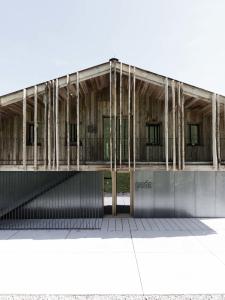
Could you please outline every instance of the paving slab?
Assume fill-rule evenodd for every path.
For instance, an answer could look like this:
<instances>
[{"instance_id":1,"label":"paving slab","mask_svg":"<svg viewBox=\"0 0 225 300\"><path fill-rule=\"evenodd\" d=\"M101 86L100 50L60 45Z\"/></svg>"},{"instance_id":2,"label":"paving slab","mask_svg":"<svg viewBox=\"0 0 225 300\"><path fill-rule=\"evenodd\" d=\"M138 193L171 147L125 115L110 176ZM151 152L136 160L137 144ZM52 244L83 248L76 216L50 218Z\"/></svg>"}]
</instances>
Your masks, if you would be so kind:
<instances>
[{"instance_id":1,"label":"paving slab","mask_svg":"<svg viewBox=\"0 0 225 300\"><path fill-rule=\"evenodd\" d=\"M119 216L117 218L109 217L103 219L99 230L72 230L36 230L0 231L0 296L0 300L13 294L15 299L26 299L19 296L31 294L34 299L45 299L43 294L54 296L58 299L66 299L66 297L84 297L82 299L179 299L221 299L225 293L225 219L135 219L127 217Z\"/></svg>"}]
</instances>

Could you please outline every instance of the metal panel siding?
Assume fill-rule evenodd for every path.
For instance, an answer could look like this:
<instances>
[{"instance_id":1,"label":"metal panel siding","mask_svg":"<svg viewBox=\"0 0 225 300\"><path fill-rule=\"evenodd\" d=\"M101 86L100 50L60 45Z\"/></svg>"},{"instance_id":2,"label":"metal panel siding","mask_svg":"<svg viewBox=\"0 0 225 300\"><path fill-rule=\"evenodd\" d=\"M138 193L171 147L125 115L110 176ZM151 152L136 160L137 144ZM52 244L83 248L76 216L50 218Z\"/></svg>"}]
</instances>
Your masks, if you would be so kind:
<instances>
[{"instance_id":1,"label":"metal panel siding","mask_svg":"<svg viewBox=\"0 0 225 300\"><path fill-rule=\"evenodd\" d=\"M49 187L65 178L69 175L66 173L40 172L0 172L0 216L7 211L17 207L19 205L27 201L36 195L40 193Z\"/></svg>"},{"instance_id":2,"label":"metal panel siding","mask_svg":"<svg viewBox=\"0 0 225 300\"><path fill-rule=\"evenodd\" d=\"M153 172L149 171L141 172L143 171L135 171L135 186L134 191L135 195L134 196L134 216L151 217L153 216L154 208L154 194L153 185L151 189L144 189L138 188L138 183L147 181L148 180L153 183Z\"/></svg>"},{"instance_id":3,"label":"metal panel siding","mask_svg":"<svg viewBox=\"0 0 225 300\"><path fill-rule=\"evenodd\" d=\"M182 172L175 172L175 216L178 217L191 217L195 216L195 208L196 204L195 191L195 173L193 172L184 172L180 171Z\"/></svg>"},{"instance_id":4,"label":"metal panel siding","mask_svg":"<svg viewBox=\"0 0 225 300\"><path fill-rule=\"evenodd\" d=\"M137 170L135 173L134 212L134 217L166 217L170 216L181 217L225 217L225 173L217 171L199 172L190 171L164 172L154 172ZM152 182L152 189L137 188L137 182L143 182L147 180Z\"/></svg>"},{"instance_id":5,"label":"metal panel siding","mask_svg":"<svg viewBox=\"0 0 225 300\"><path fill-rule=\"evenodd\" d=\"M216 175L216 217L224 217L225 215L225 179L225 173L223 172L217 172Z\"/></svg>"},{"instance_id":6,"label":"metal panel siding","mask_svg":"<svg viewBox=\"0 0 225 300\"><path fill-rule=\"evenodd\" d=\"M155 172L154 175L154 179L153 183L154 189L154 216L157 217L173 217L174 215L174 173L170 172Z\"/></svg>"},{"instance_id":7,"label":"metal panel siding","mask_svg":"<svg viewBox=\"0 0 225 300\"><path fill-rule=\"evenodd\" d=\"M103 176L101 173L89 172L80 172L82 173L77 173L73 176L63 181L53 188L39 196L25 205L23 208L24 211L31 209L39 211L39 217L45 217L46 211L49 208L51 208L53 218L55 216L59 218L69 218L71 214L72 217L81 218L86 218L97 217L97 214L103 210L102 201L102 197L96 197L96 190L102 190L102 186L97 185L96 178Z\"/></svg>"},{"instance_id":8,"label":"metal panel siding","mask_svg":"<svg viewBox=\"0 0 225 300\"><path fill-rule=\"evenodd\" d=\"M3 216L0 222L0 227L6 229L15 229L17 228L23 229L35 228L56 228L99 228L100 219L103 215L103 199L102 172L27 172L20 172L16 173L11 172L0 175L0 208ZM86 221L80 219L77 223L66 221L68 219L75 219L78 218L92 218L92 221ZM14 222L10 225L11 220L27 220L27 222L19 223ZM46 222L35 222L35 220L48 219ZM59 223L54 222L53 219L62 219Z\"/></svg>"},{"instance_id":9,"label":"metal panel siding","mask_svg":"<svg viewBox=\"0 0 225 300\"><path fill-rule=\"evenodd\" d=\"M195 177L196 199L196 217L213 217L216 215L215 208L215 178L216 172L196 172Z\"/></svg>"}]
</instances>

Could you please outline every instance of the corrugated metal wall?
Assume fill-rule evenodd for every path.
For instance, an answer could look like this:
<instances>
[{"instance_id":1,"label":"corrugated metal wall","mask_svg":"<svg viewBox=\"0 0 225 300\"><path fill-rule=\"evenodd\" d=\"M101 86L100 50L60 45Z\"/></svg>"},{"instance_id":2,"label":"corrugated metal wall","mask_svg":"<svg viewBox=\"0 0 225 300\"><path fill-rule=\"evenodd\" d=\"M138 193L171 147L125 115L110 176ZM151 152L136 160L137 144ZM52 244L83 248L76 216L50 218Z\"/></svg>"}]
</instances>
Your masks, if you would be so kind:
<instances>
[{"instance_id":1,"label":"corrugated metal wall","mask_svg":"<svg viewBox=\"0 0 225 300\"><path fill-rule=\"evenodd\" d=\"M135 172L135 182L134 215L136 217L225 217L225 173L220 171L198 172L178 171L180 172L164 172L138 171Z\"/></svg>"},{"instance_id":2,"label":"corrugated metal wall","mask_svg":"<svg viewBox=\"0 0 225 300\"><path fill-rule=\"evenodd\" d=\"M10 229L14 226L20 228L72 228L95 228L100 226L99 220L91 223L89 219L100 219L103 215L103 181L101 172L82 172L78 173L74 172L8 172L7 174L2 172L0 175L0 207L2 214L5 213L0 222L0 228L5 228ZM80 219L79 222L67 222L72 219ZM62 220L59 225L55 220ZM48 222L43 222L43 220L48 220Z\"/></svg>"}]
</instances>

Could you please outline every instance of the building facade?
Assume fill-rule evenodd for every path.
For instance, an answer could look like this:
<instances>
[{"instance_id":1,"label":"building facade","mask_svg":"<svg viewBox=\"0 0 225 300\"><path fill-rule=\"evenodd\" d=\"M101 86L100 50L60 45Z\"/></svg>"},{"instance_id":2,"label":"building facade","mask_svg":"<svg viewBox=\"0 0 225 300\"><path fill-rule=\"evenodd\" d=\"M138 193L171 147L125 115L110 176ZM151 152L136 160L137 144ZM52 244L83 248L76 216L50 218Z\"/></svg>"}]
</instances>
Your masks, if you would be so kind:
<instances>
[{"instance_id":1,"label":"building facade","mask_svg":"<svg viewBox=\"0 0 225 300\"><path fill-rule=\"evenodd\" d=\"M0 220L47 218L101 218L104 214L104 172L110 172L112 195L111 212L114 216L119 213L117 183L119 174L126 173L130 180L129 213L135 217L225 217L225 97L139 68L122 63L115 58L106 63L5 95L0 97Z\"/></svg>"}]
</instances>

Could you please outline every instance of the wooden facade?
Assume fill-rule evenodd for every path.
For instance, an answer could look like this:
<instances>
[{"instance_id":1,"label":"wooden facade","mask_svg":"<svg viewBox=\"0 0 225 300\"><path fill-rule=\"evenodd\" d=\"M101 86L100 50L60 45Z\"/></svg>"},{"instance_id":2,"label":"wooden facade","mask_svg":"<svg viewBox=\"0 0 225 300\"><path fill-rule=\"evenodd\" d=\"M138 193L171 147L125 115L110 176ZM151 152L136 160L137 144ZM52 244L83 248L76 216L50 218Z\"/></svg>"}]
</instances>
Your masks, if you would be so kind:
<instances>
[{"instance_id":1,"label":"wooden facade","mask_svg":"<svg viewBox=\"0 0 225 300\"><path fill-rule=\"evenodd\" d=\"M165 170L225 170L225 98L205 90L128 65L113 59L101 65L43 83L0 97L0 170L14 171L21 170L29 171L36 170L45 171L91 170L132 171L136 169ZM198 141L193 144L190 140L191 129L198 133ZM151 140L151 134L155 135L155 142Z\"/></svg>"}]
</instances>

